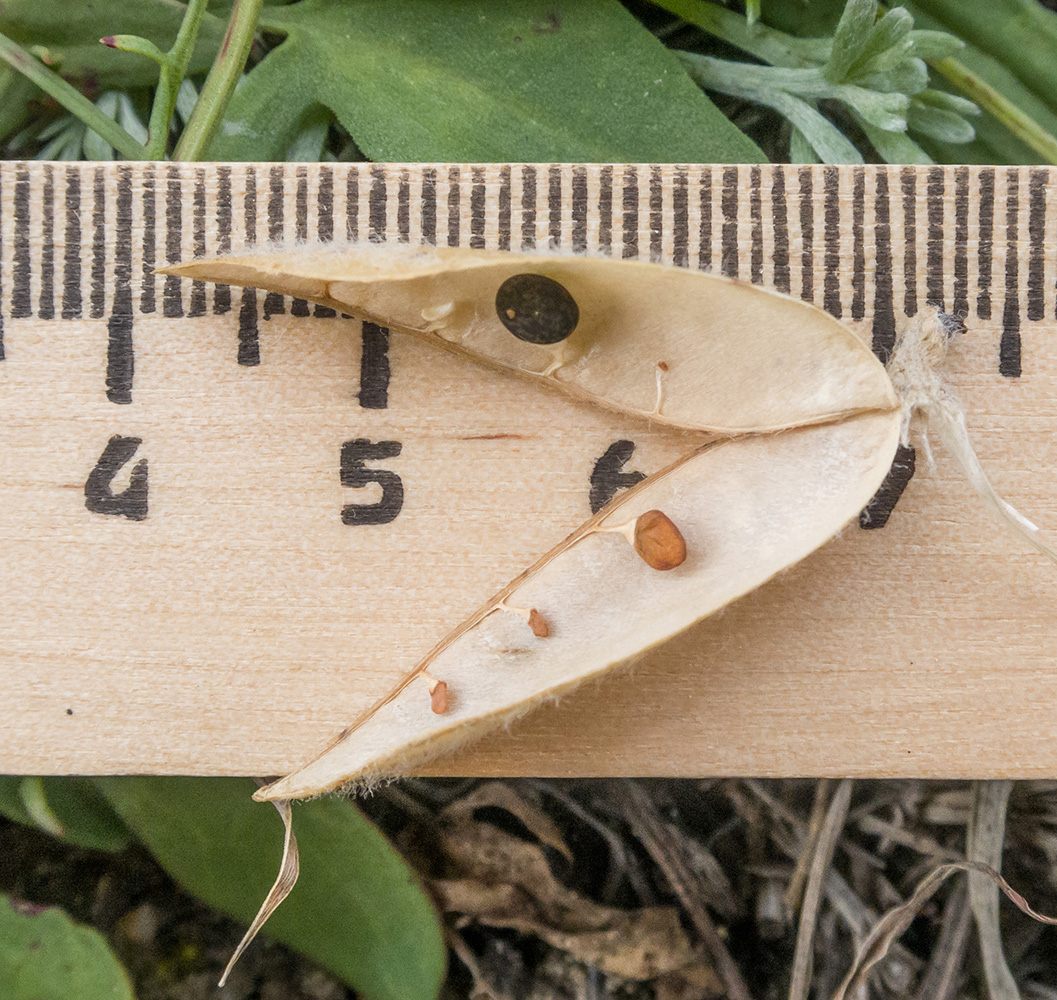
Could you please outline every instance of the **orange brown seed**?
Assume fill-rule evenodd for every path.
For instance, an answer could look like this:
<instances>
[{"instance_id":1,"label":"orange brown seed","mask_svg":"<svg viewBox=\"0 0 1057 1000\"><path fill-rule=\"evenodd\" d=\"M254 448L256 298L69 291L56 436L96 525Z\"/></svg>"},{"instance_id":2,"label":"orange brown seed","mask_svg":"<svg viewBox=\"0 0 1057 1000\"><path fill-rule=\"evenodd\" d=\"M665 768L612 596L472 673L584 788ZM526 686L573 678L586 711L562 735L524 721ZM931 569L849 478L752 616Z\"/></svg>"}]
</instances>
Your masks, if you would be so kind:
<instances>
[{"instance_id":1,"label":"orange brown seed","mask_svg":"<svg viewBox=\"0 0 1057 1000\"><path fill-rule=\"evenodd\" d=\"M530 610L527 621L530 629L536 637L545 638L549 636L549 627L547 622L537 609L534 608Z\"/></svg>"},{"instance_id":2,"label":"orange brown seed","mask_svg":"<svg viewBox=\"0 0 1057 1000\"><path fill-rule=\"evenodd\" d=\"M651 568L661 571L671 570L679 566L685 561L687 553L685 539L679 530L669 517L661 511L654 509L644 513L636 519L633 544L636 551Z\"/></svg>"},{"instance_id":3,"label":"orange brown seed","mask_svg":"<svg viewBox=\"0 0 1057 1000\"><path fill-rule=\"evenodd\" d=\"M435 714L445 714L448 708L447 684L443 681L437 681L431 685L430 691L431 709Z\"/></svg>"}]
</instances>

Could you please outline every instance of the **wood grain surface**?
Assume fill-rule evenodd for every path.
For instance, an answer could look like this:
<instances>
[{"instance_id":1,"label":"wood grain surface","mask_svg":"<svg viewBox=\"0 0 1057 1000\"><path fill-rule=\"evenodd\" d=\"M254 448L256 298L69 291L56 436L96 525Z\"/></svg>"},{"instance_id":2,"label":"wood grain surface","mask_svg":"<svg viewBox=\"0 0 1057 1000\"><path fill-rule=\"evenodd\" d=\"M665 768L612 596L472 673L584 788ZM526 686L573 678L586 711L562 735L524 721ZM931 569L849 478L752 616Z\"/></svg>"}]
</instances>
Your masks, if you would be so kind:
<instances>
[{"instance_id":1,"label":"wood grain surface","mask_svg":"<svg viewBox=\"0 0 1057 1000\"><path fill-rule=\"evenodd\" d=\"M652 472L689 448L690 438L646 422L602 412L299 301L153 276L155 265L272 240L396 240L520 250L550 245L713 269L807 298L841 317L884 357L900 322L930 303L965 316L969 332L952 349L951 368L978 451L1001 492L1057 537L1057 187L1048 169L732 166L7 164L0 177L0 772L277 774L300 764L389 688L436 639L590 514L590 505L635 471ZM435 774L670 775L1053 776L1057 771L1057 569L994 525L938 447L932 469L918 441L915 474L880 531L851 526L817 554L635 665L432 767Z\"/></svg>"}]
</instances>

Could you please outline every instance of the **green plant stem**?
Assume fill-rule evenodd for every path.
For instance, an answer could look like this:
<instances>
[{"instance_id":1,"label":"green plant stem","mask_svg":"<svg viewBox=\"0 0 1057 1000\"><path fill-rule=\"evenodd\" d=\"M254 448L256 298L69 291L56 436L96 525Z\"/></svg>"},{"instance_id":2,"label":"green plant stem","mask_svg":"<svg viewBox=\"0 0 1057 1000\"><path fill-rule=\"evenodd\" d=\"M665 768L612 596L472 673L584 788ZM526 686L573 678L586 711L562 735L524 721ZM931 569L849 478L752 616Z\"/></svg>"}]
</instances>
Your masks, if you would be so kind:
<instances>
[{"instance_id":1,"label":"green plant stem","mask_svg":"<svg viewBox=\"0 0 1057 1000\"><path fill-rule=\"evenodd\" d=\"M827 96L830 92L848 88L834 88L826 86L819 70L786 69L728 62L695 53L678 52L692 79L704 88L741 98L770 107L786 118L827 163L861 163L863 158L854 145L808 101L780 87L761 85L761 74L776 74L784 82L814 85L803 87L808 91L817 91L820 80L822 91L811 96Z\"/></svg>"},{"instance_id":2,"label":"green plant stem","mask_svg":"<svg viewBox=\"0 0 1057 1000\"><path fill-rule=\"evenodd\" d=\"M146 148L134 139L127 131L106 115L74 87L40 62L7 36L0 34L0 57L42 89L70 112L76 116L127 159L140 160L149 158Z\"/></svg>"},{"instance_id":3,"label":"green plant stem","mask_svg":"<svg viewBox=\"0 0 1057 1000\"><path fill-rule=\"evenodd\" d=\"M245 66L258 24L263 0L236 0L219 54L207 78L190 119L184 129L173 156L174 160L197 160L204 156L212 138L223 117L232 93Z\"/></svg>"},{"instance_id":4,"label":"green plant stem","mask_svg":"<svg viewBox=\"0 0 1057 1000\"><path fill-rule=\"evenodd\" d=\"M180 86L185 76L207 5L209 0L190 0L174 44L159 62L160 74L149 123L147 149L151 159L164 160L170 125Z\"/></svg>"},{"instance_id":5,"label":"green plant stem","mask_svg":"<svg viewBox=\"0 0 1057 1000\"><path fill-rule=\"evenodd\" d=\"M991 114L1016 136L1051 164L1057 164L1057 138L1045 129L997 90L958 60L949 57L932 63L932 67L982 108Z\"/></svg>"}]
</instances>

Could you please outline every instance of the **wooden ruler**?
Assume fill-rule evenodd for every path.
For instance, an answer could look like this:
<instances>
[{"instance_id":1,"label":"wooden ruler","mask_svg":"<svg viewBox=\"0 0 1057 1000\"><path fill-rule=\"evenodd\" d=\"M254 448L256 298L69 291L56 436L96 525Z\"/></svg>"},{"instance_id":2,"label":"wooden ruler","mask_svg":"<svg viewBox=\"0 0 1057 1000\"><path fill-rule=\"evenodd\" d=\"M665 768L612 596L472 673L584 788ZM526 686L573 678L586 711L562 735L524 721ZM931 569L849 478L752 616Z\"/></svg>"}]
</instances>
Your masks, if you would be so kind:
<instances>
[{"instance_id":1,"label":"wooden ruler","mask_svg":"<svg viewBox=\"0 0 1057 1000\"><path fill-rule=\"evenodd\" d=\"M1057 321L1054 174L1039 168L542 165L4 164L0 172L0 771L277 774L303 761L391 686L435 640L617 491L688 449L681 433L596 410L299 300L153 275L156 265L277 240L377 240L525 250L550 246L712 269L813 301L846 321L885 358L901 321L931 303L966 317L969 332L952 351L952 370L982 459L1007 497L1057 535ZM828 547L618 677L588 688L433 768L436 774L799 774L1020 776L1057 774L1057 572L991 522L941 452L934 471L907 450L885 503Z\"/></svg>"}]
</instances>

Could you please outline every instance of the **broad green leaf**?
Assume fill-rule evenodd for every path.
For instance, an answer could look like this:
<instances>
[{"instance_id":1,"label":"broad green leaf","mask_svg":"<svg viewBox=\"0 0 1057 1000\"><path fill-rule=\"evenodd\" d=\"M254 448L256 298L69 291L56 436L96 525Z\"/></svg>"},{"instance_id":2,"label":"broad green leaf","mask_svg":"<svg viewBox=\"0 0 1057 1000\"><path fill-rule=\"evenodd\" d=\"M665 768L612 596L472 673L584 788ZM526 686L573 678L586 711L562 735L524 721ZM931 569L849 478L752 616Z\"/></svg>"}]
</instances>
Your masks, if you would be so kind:
<instances>
[{"instance_id":1,"label":"broad green leaf","mask_svg":"<svg viewBox=\"0 0 1057 1000\"><path fill-rule=\"evenodd\" d=\"M77 777L31 777L3 776L0 780L0 813L17 822L36 827L78 846L96 850L119 851L127 847L131 839L129 832L94 785L90 779Z\"/></svg>"},{"instance_id":2,"label":"broad green leaf","mask_svg":"<svg viewBox=\"0 0 1057 1000\"><path fill-rule=\"evenodd\" d=\"M0 894L0 996L5 1000L133 1000L133 992L128 977L101 934L93 929L74 923L62 910L17 903Z\"/></svg>"},{"instance_id":3,"label":"broad green leaf","mask_svg":"<svg viewBox=\"0 0 1057 1000\"><path fill-rule=\"evenodd\" d=\"M172 45L183 17L184 4L166 0L5 0L0 6L0 31L29 49L43 55L51 66L73 82L92 89L116 89L157 84L159 68L153 61L142 55L111 49L99 43L101 37L113 34L133 34L146 37L165 51ZM189 68L190 73L210 67L222 41L227 22L226 11L220 10L221 16L209 12L204 18Z\"/></svg>"},{"instance_id":4,"label":"broad green leaf","mask_svg":"<svg viewBox=\"0 0 1057 1000\"><path fill-rule=\"evenodd\" d=\"M325 158L325 146L331 120L331 113L319 105L315 110L315 115L308 118L287 150L283 159L288 162L317 162Z\"/></svg>"},{"instance_id":5,"label":"broad green leaf","mask_svg":"<svg viewBox=\"0 0 1057 1000\"><path fill-rule=\"evenodd\" d=\"M332 798L294 804L294 828L300 846L301 876L297 886L266 925L264 933L284 941L329 968L369 1000L434 1000L445 972L445 949L436 913L406 862L350 802ZM252 803L253 782L243 779L144 778L95 778L97 785L123 819L177 881L212 906L247 923L253 918L277 871L283 835L281 819L271 805Z\"/></svg>"},{"instance_id":6,"label":"broad green leaf","mask_svg":"<svg viewBox=\"0 0 1057 1000\"><path fill-rule=\"evenodd\" d=\"M331 109L367 157L378 160L761 162L761 150L733 126L687 77L678 60L616 0L453 0L425 5L419 0L302 0L285 8L269 8L261 21L267 30L285 34L287 38L250 72L236 92L210 153L216 159L280 159L319 106Z\"/></svg>"},{"instance_id":7,"label":"broad green leaf","mask_svg":"<svg viewBox=\"0 0 1057 1000\"><path fill-rule=\"evenodd\" d=\"M764 16L768 25L799 37L821 37L833 35L845 8L845 0L811 0L810 4L802 0L769 0Z\"/></svg>"}]
</instances>

